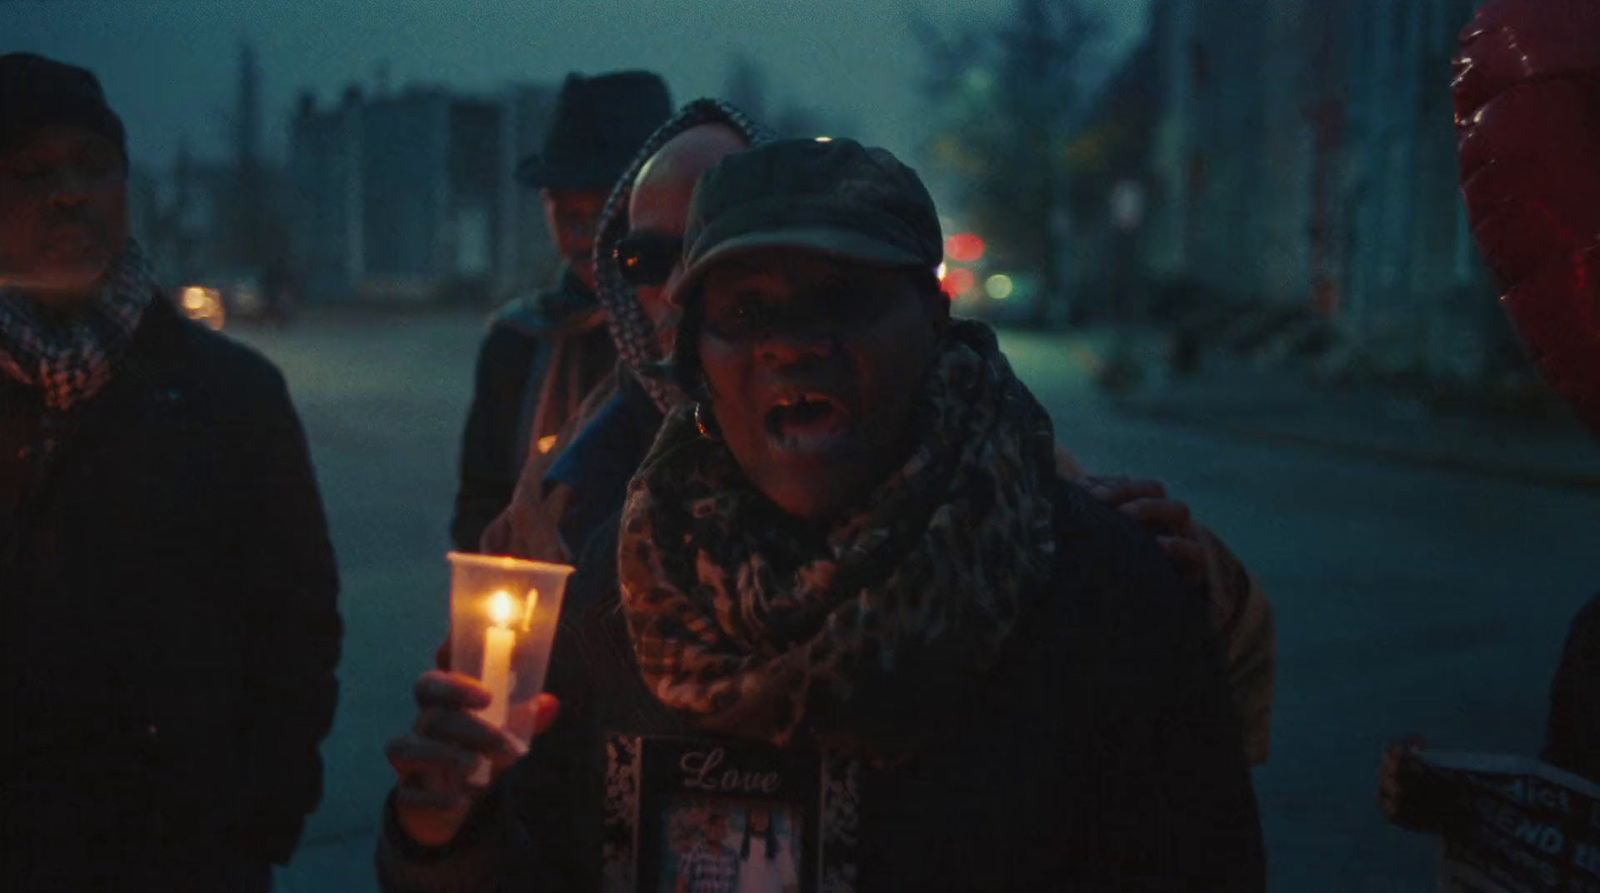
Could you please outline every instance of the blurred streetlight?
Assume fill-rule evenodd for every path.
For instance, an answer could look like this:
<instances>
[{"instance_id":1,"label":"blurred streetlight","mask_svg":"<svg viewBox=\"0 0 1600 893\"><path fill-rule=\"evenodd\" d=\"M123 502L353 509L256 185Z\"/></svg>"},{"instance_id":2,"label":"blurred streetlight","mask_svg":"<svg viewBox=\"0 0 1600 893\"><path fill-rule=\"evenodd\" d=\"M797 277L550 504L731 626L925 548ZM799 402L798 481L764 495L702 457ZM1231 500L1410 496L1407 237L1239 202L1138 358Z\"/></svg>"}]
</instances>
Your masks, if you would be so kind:
<instances>
[{"instance_id":1,"label":"blurred streetlight","mask_svg":"<svg viewBox=\"0 0 1600 893\"><path fill-rule=\"evenodd\" d=\"M972 290L975 285L975 277L971 270L959 267L953 267L947 269L941 281L945 292L953 297L959 297Z\"/></svg>"},{"instance_id":2,"label":"blurred streetlight","mask_svg":"<svg viewBox=\"0 0 1600 893\"><path fill-rule=\"evenodd\" d=\"M976 235L970 234L954 234L947 238L945 244L945 254L949 259L963 263L977 261L983 257L986 247L983 239Z\"/></svg>"},{"instance_id":3,"label":"blurred streetlight","mask_svg":"<svg viewBox=\"0 0 1600 893\"><path fill-rule=\"evenodd\" d=\"M185 316L214 330L220 330L225 324L225 308L220 292L214 288L190 286L182 290L179 302L181 310Z\"/></svg>"},{"instance_id":4,"label":"blurred streetlight","mask_svg":"<svg viewBox=\"0 0 1600 893\"><path fill-rule=\"evenodd\" d=\"M985 291L991 299L998 301L1008 299L1014 291L1014 283L1010 276L1003 274L996 274L989 277L985 282Z\"/></svg>"}]
</instances>

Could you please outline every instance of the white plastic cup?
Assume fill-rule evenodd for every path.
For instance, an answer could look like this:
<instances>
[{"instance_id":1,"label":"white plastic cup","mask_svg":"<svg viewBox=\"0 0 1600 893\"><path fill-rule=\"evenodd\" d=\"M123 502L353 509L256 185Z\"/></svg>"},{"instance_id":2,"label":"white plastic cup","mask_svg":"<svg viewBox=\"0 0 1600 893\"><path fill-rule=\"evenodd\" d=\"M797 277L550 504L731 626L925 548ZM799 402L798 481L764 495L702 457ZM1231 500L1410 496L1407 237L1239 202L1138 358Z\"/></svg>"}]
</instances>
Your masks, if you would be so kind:
<instances>
[{"instance_id":1,"label":"white plastic cup","mask_svg":"<svg viewBox=\"0 0 1600 893\"><path fill-rule=\"evenodd\" d=\"M509 733L527 747L533 735L534 703L543 688L567 580L575 569L570 566L453 551L447 555L452 567L451 608L451 669L477 679L491 692L492 702L477 714L487 722ZM475 783L487 783L489 769L486 761L472 778Z\"/></svg>"}]
</instances>

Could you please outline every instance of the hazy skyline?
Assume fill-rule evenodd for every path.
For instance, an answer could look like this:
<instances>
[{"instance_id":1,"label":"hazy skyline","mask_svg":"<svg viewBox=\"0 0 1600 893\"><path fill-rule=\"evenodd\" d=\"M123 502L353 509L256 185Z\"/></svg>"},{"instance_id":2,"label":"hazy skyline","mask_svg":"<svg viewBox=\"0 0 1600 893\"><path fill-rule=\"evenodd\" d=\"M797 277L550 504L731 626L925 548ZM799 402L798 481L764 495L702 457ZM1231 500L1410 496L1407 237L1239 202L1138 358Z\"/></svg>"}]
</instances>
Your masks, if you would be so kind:
<instances>
[{"instance_id":1,"label":"hazy skyline","mask_svg":"<svg viewBox=\"0 0 1600 893\"><path fill-rule=\"evenodd\" d=\"M923 134L922 59L908 23L914 11L945 27L964 21L992 21L1013 6L1008 0L562 0L260 0L0 0L0 51L29 50L89 67L101 77L111 102L127 122L134 163L164 167L185 140L198 156L219 156L225 147L225 120L236 99L238 44L247 38L255 47L263 78L264 148L270 157L282 157L285 119L303 87L329 103L352 80L370 86L380 65L387 63L391 87L433 82L467 90L492 90L514 82L555 82L571 70L592 73L624 67L652 68L668 78L677 103L722 92L730 51L741 49L765 65L774 102L793 100L851 121L860 137L914 159ZM1102 0L1118 48L1142 30L1148 0Z\"/></svg>"}]
</instances>

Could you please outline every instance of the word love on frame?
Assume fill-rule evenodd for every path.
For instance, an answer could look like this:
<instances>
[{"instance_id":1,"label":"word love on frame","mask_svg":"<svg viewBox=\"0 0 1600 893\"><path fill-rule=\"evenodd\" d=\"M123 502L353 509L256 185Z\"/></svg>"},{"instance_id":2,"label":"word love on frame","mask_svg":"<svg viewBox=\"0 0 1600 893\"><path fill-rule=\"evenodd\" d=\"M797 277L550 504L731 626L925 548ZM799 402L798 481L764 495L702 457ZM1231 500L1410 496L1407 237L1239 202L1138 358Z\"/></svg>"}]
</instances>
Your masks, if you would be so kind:
<instances>
[{"instance_id":1,"label":"word love on frame","mask_svg":"<svg viewBox=\"0 0 1600 893\"><path fill-rule=\"evenodd\" d=\"M724 741L657 737L614 736L607 739L606 812L603 877L606 893L677 893L681 890L741 893L854 893L858 802L856 762L823 754Z\"/></svg>"}]
</instances>

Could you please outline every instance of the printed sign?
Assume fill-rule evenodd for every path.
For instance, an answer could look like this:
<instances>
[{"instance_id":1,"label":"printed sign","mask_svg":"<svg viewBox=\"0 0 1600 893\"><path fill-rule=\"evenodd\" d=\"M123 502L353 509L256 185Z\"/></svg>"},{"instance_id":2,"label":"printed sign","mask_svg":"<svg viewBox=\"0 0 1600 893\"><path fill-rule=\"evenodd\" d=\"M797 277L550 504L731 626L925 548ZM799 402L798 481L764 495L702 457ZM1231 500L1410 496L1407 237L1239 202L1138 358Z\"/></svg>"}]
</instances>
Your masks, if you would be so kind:
<instances>
[{"instance_id":1,"label":"printed sign","mask_svg":"<svg viewBox=\"0 0 1600 893\"><path fill-rule=\"evenodd\" d=\"M799 749L783 749L716 740L614 736L607 740L606 819L603 883L608 893L853 893L857 812L856 763Z\"/></svg>"},{"instance_id":2,"label":"printed sign","mask_svg":"<svg viewBox=\"0 0 1600 893\"><path fill-rule=\"evenodd\" d=\"M1451 802L1441 832L1439 889L1447 893L1600 893L1600 786L1536 760L1512 756L1425 752L1415 755L1430 781L1449 791Z\"/></svg>"}]
</instances>

